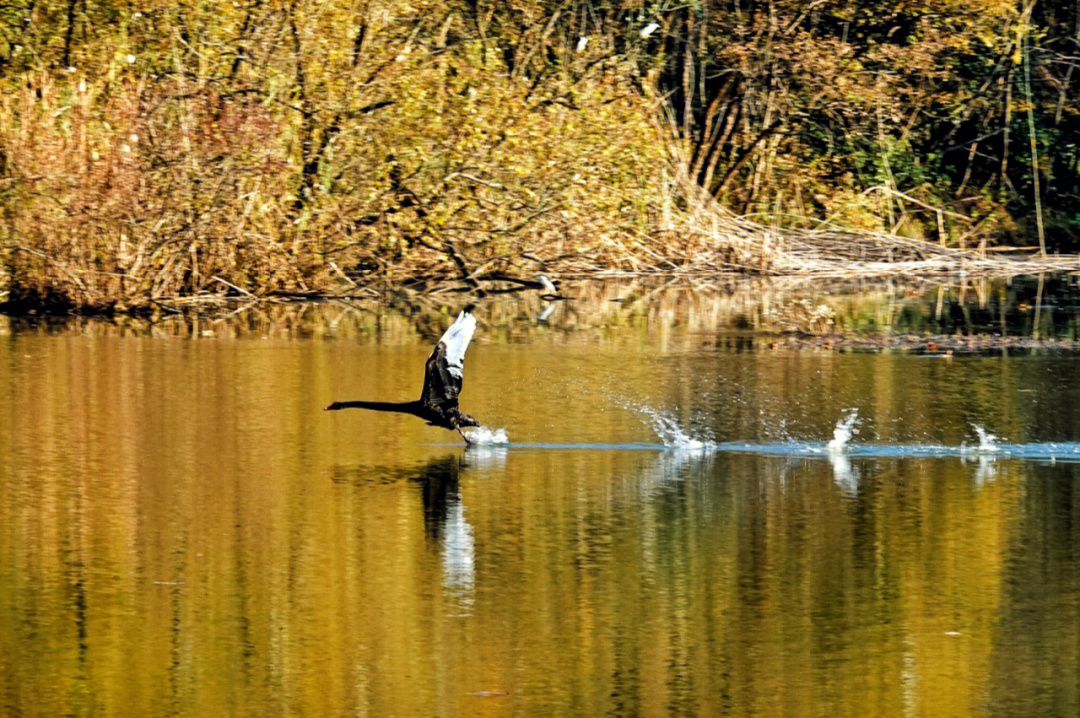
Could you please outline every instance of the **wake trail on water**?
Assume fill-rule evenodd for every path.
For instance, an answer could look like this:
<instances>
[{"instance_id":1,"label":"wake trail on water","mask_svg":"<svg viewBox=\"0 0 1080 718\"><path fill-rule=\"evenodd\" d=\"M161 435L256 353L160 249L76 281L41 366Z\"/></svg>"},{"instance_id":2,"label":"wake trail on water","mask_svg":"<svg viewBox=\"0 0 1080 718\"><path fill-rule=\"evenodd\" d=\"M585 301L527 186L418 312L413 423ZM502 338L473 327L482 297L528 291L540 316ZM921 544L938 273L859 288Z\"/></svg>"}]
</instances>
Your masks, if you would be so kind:
<instances>
[{"instance_id":1,"label":"wake trail on water","mask_svg":"<svg viewBox=\"0 0 1080 718\"><path fill-rule=\"evenodd\" d=\"M856 408L847 409L837 421L829 441L802 440L787 438L775 441L736 441L718 442L682 425L672 412L629 400L621 400L623 407L637 414L652 430L659 442L606 443L510 444L516 448L658 450L697 455L720 453L733 453L802 458L820 458L835 461L851 458L946 458L951 457L988 459L1001 458L1080 462L1080 443L1066 442L1006 443L980 425L971 424L979 444L973 445L964 442L957 446L929 443L861 444L852 441L859 431L860 417Z\"/></svg>"},{"instance_id":2,"label":"wake trail on water","mask_svg":"<svg viewBox=\"0 0 1080 718\"><path fill-rule=\"evenodd\" d=\"M774 441L734 441L718 442L701 430L685 428L672 412L629 400L621 400L623 407L639 416L655 435L658 441L596 443L580 442L510 442L506 429L481 426L462 430L471 446L501 450L625 450L668 451L697 456L721 453L731 453L798 458L820 458L835 462L853 458L939 458L958 457L967 460L990 460L1001 458L1071 462L1080 462L1080 442L1062 442L1007 443L977 423L971 425L978 443L970 444L965 441L958 446L928 443L864 444L851 442L858 432L860 420L857 409L847 409L835 424L829 441L801 440L786 438Z\"/></svg>"},{"instance_id":3,"label":"wake trail on water","mask_svg":"<svg viewBox=\"0 0 1080 718\"><path fill-rule=\"evenodd\" d=\"M637 412L649 425L662 445L632 444L625 448L649 448L698 453L735 453L808 458L820 457L835 461L850 457L875 458L941 458L952 457L988 459L1005 458L1058 461L1080 461L1080 443L1064 442L1006 443L979 424L971 425L978 441L977 446L963 442L958 446L928 443L859 444L852 441L859 431L860 418L857 408L847 409L834 426L831 441L785 439L780 441L738 441L718 442L692 434L681 425L672 413L646 405L627 402L625 407Z\"/></svg>"}]
</instances>

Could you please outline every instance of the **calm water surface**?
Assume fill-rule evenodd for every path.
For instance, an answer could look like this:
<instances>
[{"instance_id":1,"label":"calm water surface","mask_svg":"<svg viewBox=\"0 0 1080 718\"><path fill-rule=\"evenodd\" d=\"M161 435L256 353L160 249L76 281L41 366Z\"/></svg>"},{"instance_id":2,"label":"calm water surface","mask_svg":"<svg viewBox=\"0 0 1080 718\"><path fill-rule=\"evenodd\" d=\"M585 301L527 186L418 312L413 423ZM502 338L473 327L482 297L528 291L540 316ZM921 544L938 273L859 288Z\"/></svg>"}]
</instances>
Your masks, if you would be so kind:
<instances>
[{"instance_id":1,"label":"calm water surface","mask_svg":"<svg viewBox=\"0 0 1080 718\"><path fill-rule=\"evenodd\" d=\"M509 433L511 446L463 448L458 437L405 416L320 410L332 399L406 399L418 393L431 340L451 319L413 320L384 312L368 322L287 337L273 331L149 336L92 328L7 330L0 338L0 715L746 716L1076 716L1080 708L1080 463L977 455L822 457L659 448L682 438L776 444L824 443L849 409L860 413L855 445L977 445L974 423L1015 444L1080 441L1080 374L1075 356L954 357L769 351L708 323L648 317L606 330L537 325L526 333L498 330L485 314L467 360L462 409Z\"/></svg>"}]
</instances>

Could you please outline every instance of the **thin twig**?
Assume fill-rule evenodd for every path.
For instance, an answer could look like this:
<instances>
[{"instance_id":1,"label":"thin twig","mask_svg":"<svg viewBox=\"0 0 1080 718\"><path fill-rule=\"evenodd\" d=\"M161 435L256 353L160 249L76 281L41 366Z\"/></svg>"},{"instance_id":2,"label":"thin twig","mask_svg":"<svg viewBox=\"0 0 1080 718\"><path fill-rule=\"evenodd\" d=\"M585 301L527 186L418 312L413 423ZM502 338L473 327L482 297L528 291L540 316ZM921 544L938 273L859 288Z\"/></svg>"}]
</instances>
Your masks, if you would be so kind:
<instances>
[{"instance_id":1,"label":"thin twig","mask_svg":"<svg viewBox=\"0 0 1080 718\"><path fill-rule=\"evenodd\" d=\"M258 301L260 298L250 292L239 287L215 275L211 277L211 279L219 282L249 297L254 300Z\"/></svg>"}]
</instances>

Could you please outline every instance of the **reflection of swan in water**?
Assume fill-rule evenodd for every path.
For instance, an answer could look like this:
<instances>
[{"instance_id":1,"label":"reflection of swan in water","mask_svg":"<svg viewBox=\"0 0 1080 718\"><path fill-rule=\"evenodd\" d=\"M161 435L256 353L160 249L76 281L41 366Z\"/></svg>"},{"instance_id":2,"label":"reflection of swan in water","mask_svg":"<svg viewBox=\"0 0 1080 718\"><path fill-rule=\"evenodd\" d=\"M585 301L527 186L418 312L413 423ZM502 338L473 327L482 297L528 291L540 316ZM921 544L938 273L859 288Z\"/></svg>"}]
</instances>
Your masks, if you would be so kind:
<instances>
[{"instance_id":1,"label":"reflection of swan in water","mask_svg":"<svg viewBox=\"0 0 1080 718\"><path fill-rule=\"evenodd\" d=\"M442 456L434 459L408 472L408 480L419 486L422 503L425 531L429 538L435 540L441 539L445 524L451 497L457 500L458 488L459 462L455 456Z\"/></svg>"},{"instance_id":2,"label":"reflection of swan in water","mask_svg":"<svg viewBox=\"0 0 1080 718\"><path fill-rule=\"evenodd\" d=\"M420 417L432 425L457 431L468 444L470 440L461 432L461 428L479 426L479 422L459 410L458 399L462 386L464 356L475 330L476 320L471 311L471 307L466 307L442 336L426 363L424 383L420 400L405 402L344 401L331 403L325 410L356 408L378 411L405 413Z\"/></svg>"},{"instance_id":3,"label":"reflection of swan in water","mask_svg":"<svg viewBox=\"0 0 1080 718\"><path fill-rule=\"evenodd\" d=\"M471 600L475 573L475 550L472 526L468 523L459 491L459 476L464 464L457 456L445 456L434 459L421 467L410 479L420 486L423 507L425 530L429 538L439 544L443 573L443 587L450 593L467 602Z\"/></svg>"},{"instance_id":4,"label":"reflection of swan in water","mask_svg":"<svg viewBox=\"0 0 1080 718\"><path fill-rule=\"evenodd\" d=\"M463 471L467 472L476 468L482 471L486 468L498 469L506 454L506 449L479 447L460 453L434 457L424 463L407 466L391 466L339 467L334 470L332 478L335 482L372 487L383 487L407 482L419 489L425 534L429 545L440 554L443 586L448 593L463 603L471 602L474 580L474 532L466 517L466 510L459 492L459 477Z\"/></svg>"},{"instance_id":5,"label":"reflection of swan in water","mask_svg":"<svg viewBox=\"0 0 1080 718\"><path fill-rule=\"evenodd\" d=\"M466 601L471 601L475 578L475 552L473 530L465 515L464 506L456 493L453 501L449 504L444 526L445 530L441 554L443 570L443 586L446 591Z\"/></svg>"}]
</instances>

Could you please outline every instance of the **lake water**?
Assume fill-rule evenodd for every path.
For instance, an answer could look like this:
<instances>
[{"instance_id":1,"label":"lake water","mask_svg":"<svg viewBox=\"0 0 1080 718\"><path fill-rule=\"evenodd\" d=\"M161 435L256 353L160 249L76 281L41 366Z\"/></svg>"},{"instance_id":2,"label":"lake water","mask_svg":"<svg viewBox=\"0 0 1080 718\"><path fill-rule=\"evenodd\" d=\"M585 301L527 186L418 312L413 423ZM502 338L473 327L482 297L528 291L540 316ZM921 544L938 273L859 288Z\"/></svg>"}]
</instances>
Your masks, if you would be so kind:
<instances>
[{"instance_id":1,"label":"lake water","mask_svg":"<svg viewBox=\"0 0 1080 718\"><path fill-rule=\"evenodd\" d=\"M413 399L432 343L461 302L452 295L421 310L336 306L155 325L82 321L61 325L0 322L0 715L149 716L668 716L1076 716L1080 711L1080 418L1080 358L1060 351L945 356L790 349L745 327L764 315L758 298L640 297L640 301L554 307L507 299L480 306L481 325L466 361L462 409L509 435L509 445L464 447L458 436L403 415L321 410L332 399ZM846 445L828 450L839 421L857 416Z\"/></svg>"}]
</instances>

